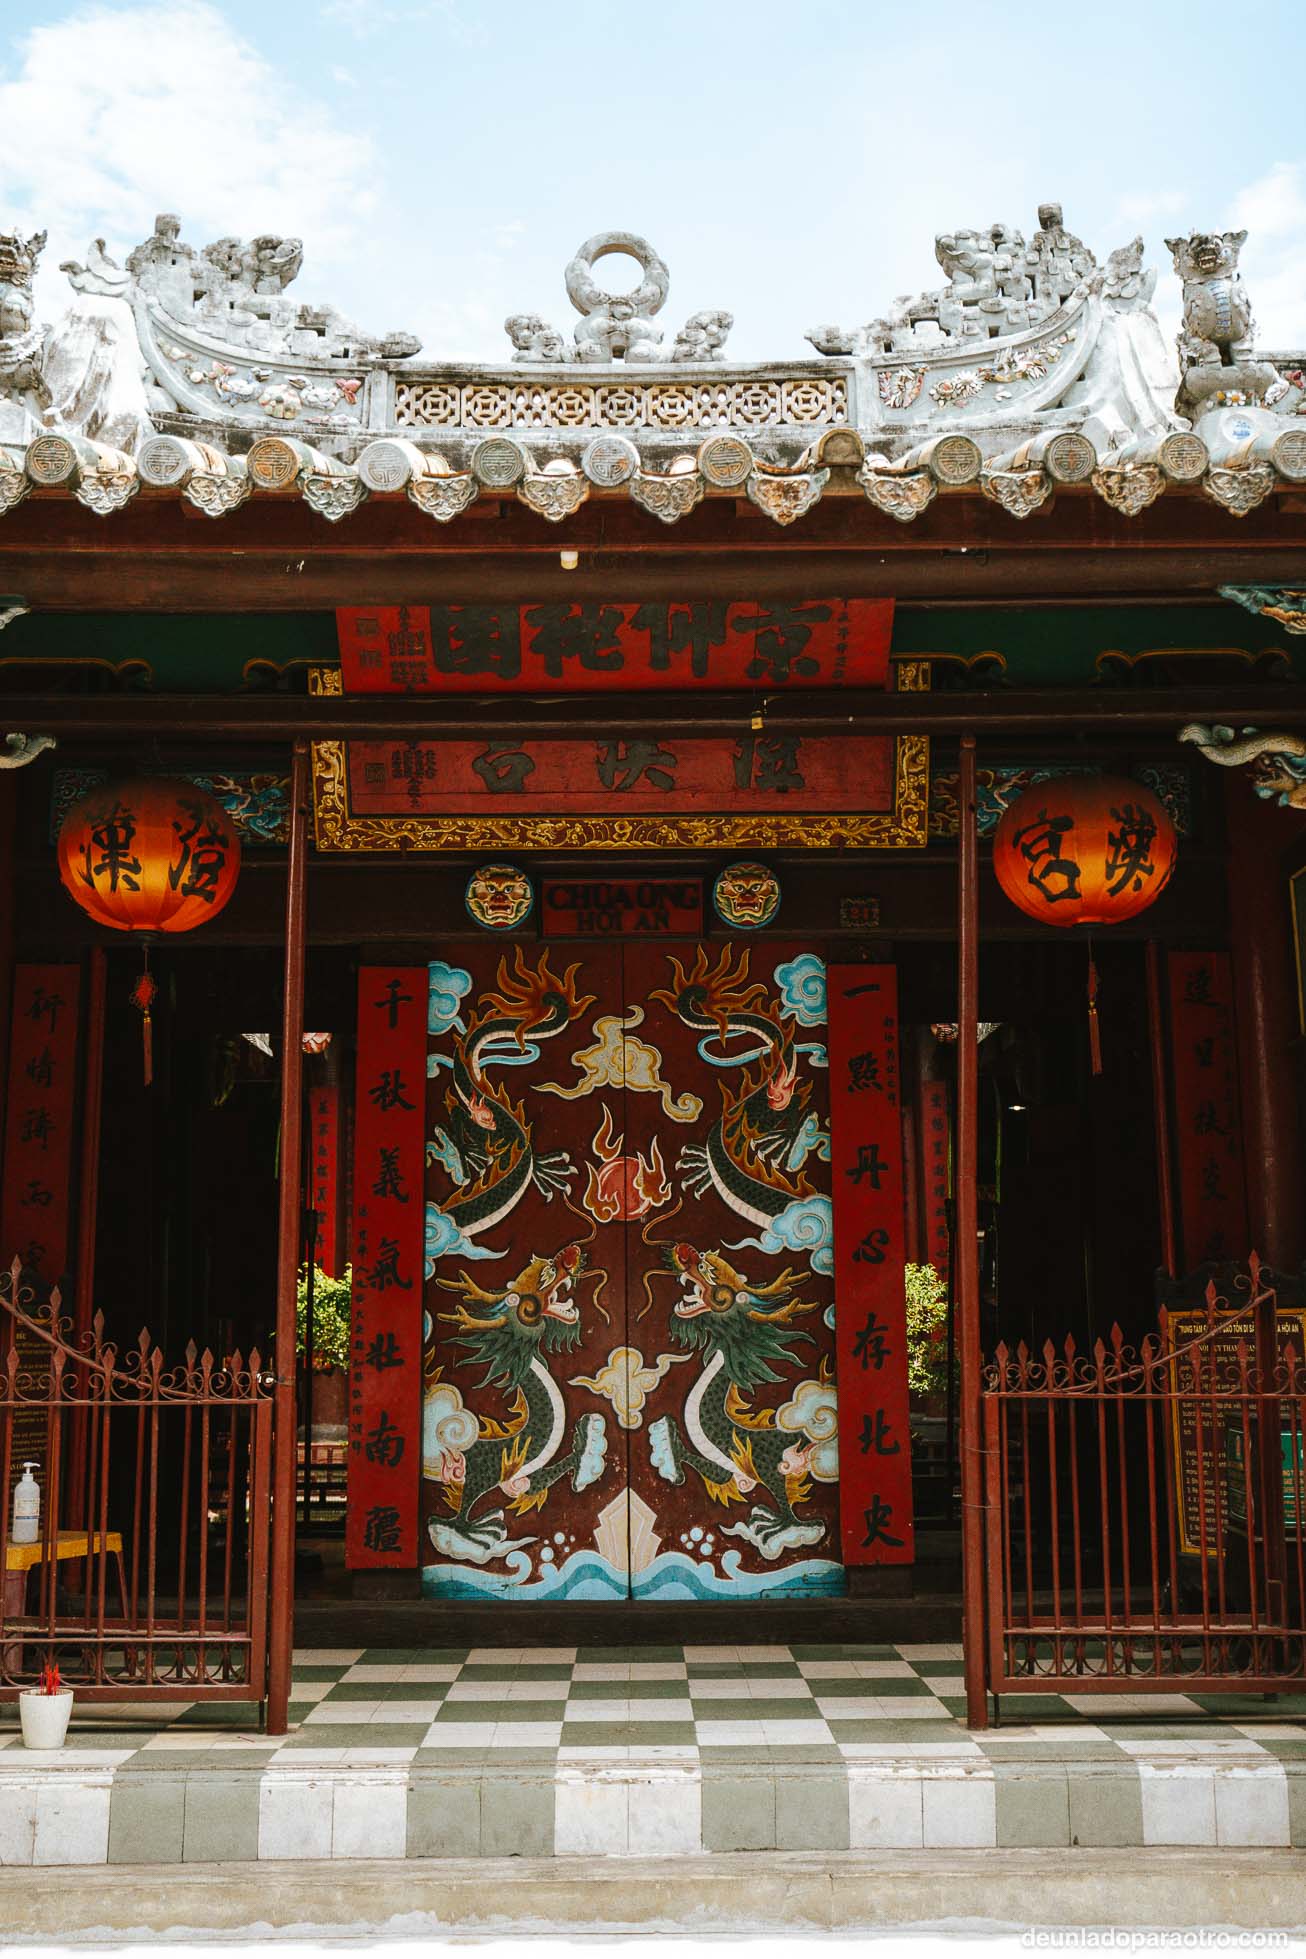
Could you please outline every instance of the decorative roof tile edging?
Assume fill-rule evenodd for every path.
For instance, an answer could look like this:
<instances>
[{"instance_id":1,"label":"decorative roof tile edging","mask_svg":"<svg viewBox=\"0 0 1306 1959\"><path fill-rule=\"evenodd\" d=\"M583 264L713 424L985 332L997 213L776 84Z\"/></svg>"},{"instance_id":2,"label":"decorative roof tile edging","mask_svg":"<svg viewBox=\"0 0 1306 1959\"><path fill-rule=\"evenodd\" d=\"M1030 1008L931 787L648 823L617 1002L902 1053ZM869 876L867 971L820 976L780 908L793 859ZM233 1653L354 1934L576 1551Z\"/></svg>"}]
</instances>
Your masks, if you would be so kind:
<instances>
[{"instance_id":1,"label":"decorative roof tile edging","mask_svg":"<svg viewBox=\"0 0 1306 1959\"><path fill-rule=\"evenodd\" d=\"M0 448L0 516L18 506L34 488L63 492L100 517L115 514L144 490L174 492L208 516L222 518L256 495L297 495L328 522L339 522L371 499L405 499L440 524L450 524L482 496L512 496L552 524L566 521L592 496L623 496L671 526L708 498L746 498L782 528L802 519L827 494L861 494L879 512L905 524L925 513L937 496L980 493L1017 521L1047 507L1057 490L1092 491L1122 516L1136 517L1168 490L1201 491L1234 517L1245 516L1276 492L1306 484L1306 430L1288 430L1254 449L1234 441L1214 447L1190 432L1101 459L1086 434L1067 428L986 461L969 436L941 436L896 462L867 448L856 431L832 425L788 467L761 454L738 432L715 434L659 471L645 469L635 448L607 435L591 439L580 458L544 454L527 436L503 434L439 450L389 436L367 444L352 464L329 456L290 436L264 434L242 455L167 433L148 437L136 458L86 438L47 432L23 448Z\"/></svg>"}]
</instances>

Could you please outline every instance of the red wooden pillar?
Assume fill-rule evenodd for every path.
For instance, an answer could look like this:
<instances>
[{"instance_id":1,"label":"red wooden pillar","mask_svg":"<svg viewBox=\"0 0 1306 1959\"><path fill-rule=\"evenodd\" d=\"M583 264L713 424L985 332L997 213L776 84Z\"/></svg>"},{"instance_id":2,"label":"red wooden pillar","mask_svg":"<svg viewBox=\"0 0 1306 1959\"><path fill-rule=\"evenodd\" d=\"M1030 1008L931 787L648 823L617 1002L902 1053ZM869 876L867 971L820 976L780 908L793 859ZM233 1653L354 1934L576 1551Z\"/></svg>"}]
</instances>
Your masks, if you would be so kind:
<instances>
[{"instance_id":1,"label":"red wooden pillar","mask_svg":"<svg viewBox=\"0 0 1306 1959\"><path fill-rule=\"evenodd\" d=\"M1173 1146L1170 1115L1168 1070L1166 1064L1169 1049L1163 1004L1162 950L1157 940L1149 940L1146 947L1146 973L1149 1037L1151 1046L1154 1136L1157 1182L1160 1262L1166 1277L1177 1277L1178 1265L1174 1187Z\"/></svg>"},{"instance_id":2,"label":"red wooden pillar","mask_svg":"<svg viewBox=\"0 0 1306 1959\"><path fill-rule=\"evenodd\" d=\"M81 1352L93 1319L106 999L106 953L98 945L90 951L80 1121L77 1231L74 1256L73 1345ZM88 1521L85 1504L87 1408L77 1406L70 1412L66 1510L69 1527L78 1528Z\"/></svg>"},{"instance_id":3,"label":"red wooden pillar","mask_svg":"<svg viewBox=\"0 0 1306 1959\"><path fill-rule=\"evenodd\" d=\"M0 1107L7 1091L9 1060L7 1034L9 1029L15 958L14 894L16 889L15 860L16 809L19 771L0 771L0 1028L5 1036L4 1051L0 1055Z\"/></svg>"},{"instance_id":4,"label":"red wooden pillar","mask_svg":"<svg viewBox=\"0 0 1306 1959\"><path fill-rule=\"evenodd\" d=\"M1294 1268L1306 1252L1306 1206L1303 1202L1303 1152L1292 1045L1298 1034L1290 910L1283 859L1301 840L1302 815L1257 797L1241 771L1225 778L1229 853L1228 884L1250 1243L1276 1271Z\"/></svg>"},{"instance_id":5,"label":"red wooden pillar","mask_svg":"<svg viewBox=\"0 0 1306 1959\"><path fill-rule=\"evenodd\" d=\"M982 1413L978 1233L978 857L975 737L967 733L961 740L959 786L958 974L956 1221L955 1265L960 1385L960 1426L963 1581L963 1648L968 1727L983 1730L988 1724L985 1660Z\"/></svg>"},{"instance_id":6,"label":"red wooden pillar","mask_svg":"<svg viewBox=\"0 0 1306 1959\"><path fill-rule=\"evenodd\" d=\"M306 947L305 912L308 787L308 748L304 742L294 744L290 793L290 826L285 915L284 991L281 1048L280 1133L272 1514L272 1543L267 1692L267 1732L281 1735L287 1731L293 1635L296 1492L296 1291L300 1252L303 1100L303 1017Z\"/></svg>"}]
</instances>

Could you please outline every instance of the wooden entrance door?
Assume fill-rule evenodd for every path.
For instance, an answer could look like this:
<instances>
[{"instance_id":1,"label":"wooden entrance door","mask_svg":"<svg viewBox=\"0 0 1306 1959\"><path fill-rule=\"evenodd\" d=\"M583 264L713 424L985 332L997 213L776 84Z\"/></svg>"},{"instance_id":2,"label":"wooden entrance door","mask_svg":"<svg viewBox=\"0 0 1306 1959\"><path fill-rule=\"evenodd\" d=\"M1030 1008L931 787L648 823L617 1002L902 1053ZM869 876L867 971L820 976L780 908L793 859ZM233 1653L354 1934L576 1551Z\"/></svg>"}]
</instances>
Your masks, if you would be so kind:
<instances>
[{"instance_id":1,"label":"wooden entrance door","mask_svg":"<svg viewBox=\"0 0 1306 1959\"><path fill-rule=\"evenodd\" d=\"M432 963L427 1117L426 1316L422 1540L428 1596L514 1599L731 1598L840 1592L823 961L809 948L758 943L484 948Z\"/></svg>"}]
</instances>

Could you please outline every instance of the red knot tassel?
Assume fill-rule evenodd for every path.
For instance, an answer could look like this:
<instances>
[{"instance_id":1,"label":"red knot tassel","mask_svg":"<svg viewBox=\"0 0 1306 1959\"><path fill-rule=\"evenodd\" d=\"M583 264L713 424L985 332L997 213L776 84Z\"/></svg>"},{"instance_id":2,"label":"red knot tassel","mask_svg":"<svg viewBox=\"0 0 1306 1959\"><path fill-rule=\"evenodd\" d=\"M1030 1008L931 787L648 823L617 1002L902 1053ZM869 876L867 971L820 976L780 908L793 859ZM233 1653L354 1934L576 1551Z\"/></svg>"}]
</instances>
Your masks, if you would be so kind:
<instances>
[{"instance_id":1,"label":"red knot tassel","mask_svg":"<svg viewBox=\"0 0 1306 1959\"><path fill-rule=\"evenodd\" d=\"M152 1085L153 1075L152 1022L151 1008L158 991L157 984L148 969L148 945L144 949L144 970L131 990L130 1001L142 1013L143 1080L146 1087Z\"/></svg>"},{"instance_id":2,"label":"red knot tassel","mask_svg":"<svg viewBox=\"0 0 1306 1959\"><path fill-rule=\"evenodd\" d=\"M1102 1075L1101 1037L1097 1003L1099 980L1098 972L1090 948L1088 968L1087 990L1089 1037L1091 1072L1095 1078Z\"/></svg>"}]
</instances>

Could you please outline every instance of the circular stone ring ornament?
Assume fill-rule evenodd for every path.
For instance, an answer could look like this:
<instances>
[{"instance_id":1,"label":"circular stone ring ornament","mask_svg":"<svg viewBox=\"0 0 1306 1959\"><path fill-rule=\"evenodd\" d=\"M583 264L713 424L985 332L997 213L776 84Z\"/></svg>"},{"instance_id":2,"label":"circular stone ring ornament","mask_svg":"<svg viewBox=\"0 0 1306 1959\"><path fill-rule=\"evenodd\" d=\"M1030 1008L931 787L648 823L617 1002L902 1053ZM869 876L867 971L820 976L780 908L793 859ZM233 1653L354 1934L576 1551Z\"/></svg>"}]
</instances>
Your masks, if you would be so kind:
<instances>
[{"instance_id":1,"label":"circular stone ring ornament","mask_svg":"<svg viewBox=\"0 0 1306 1959\"><path fill-rule=\"evenodd\" d=\"M613 434L602 434L594 438L587 446L581 458L581 467L587 478L599 488L615 488L629 481L639 466L639 453L634 443L624 436Z\"/></svg>"},{"instance_id":2,"label":"circular stone ring ornament","mask_svg":"<svg viewBox=\"0 0 1306 1959\"><path fill-rule=\"evenodd\" d=\"M512 930L522 924L530 915L534 906L534 892L528 875L518 867L501 863L479 865L469 878L465 893L466 911L477 924L494 931Z\"/></svg>"},{"instance_id":3,"label":"circular stone ring ornament","mask_svg":"<svg viewBox=\"0 0 1306 1959\"><path fill-rule=\"evenodd\" d=\"M252 445L246 456L248 473L257 487L266 490L282 490L297 480L304 467L303 447L281 436L262 437Z\"/></svg>"},{"instance_id":4,"label":"circular stone ring ornament","mask_svg":"<svg viewBox=\"0 0 1306 1959\"><path fill-rule=\"evenodd\" d=\"M705 480L714 487L728 489L742 487L753 471L754 457L747 443L733 435L719 434L708 437L701 445L697 453L698 468Z\"/></svg>"},{"instance_id":5,"label":"circular stone ring ornament","mask_svg":"<svg viewBox=\"0 0 1306 1959\"><path fill-rule=\"evenodd\" d=\"M741 861L726 865L716 877L712 893L713 905L718 918L734 930L757 930L768 926L775 918L780 908L781 890L778 877L768 866L757 862Z\"/></svg>"},{"instance_id":6,"label":"circular stone ring ornament","mask_svg":"<svg viewBox=\"0 0 1306 1959\"><path fill-rule=\"evenodd\" d=\"M368 444L359 455L355 466L361 479L369 491L384 494L402 491L415 474L426 470L426 459L416 446L401 439L380 438Z\"/></svg>"},{"instance_id":7,"label":"circular stone ring ornament","mask_svg":"<svg viewBox=\"0 0 1306 1959\"><path fill-rule=\"evenodd\" d=\"M1048 443L1043 458L1048 473L1057 483L1072 484L1088 481L1098 465L1097 452L1090 440L1074 430L1055 434Z\"/></svg>"},{"instance_id":8,"label":"circular stone ring ornament","mask_svg":"<svg viewBox=\"0 0 1306 1959\"><path fill-rule=\"evenodd\" d=\"M57 434L44 434L35 438L26 448L25 462L27 474L35 484L50 487L63 484L75 477L83 459L71 438ZM91 446L87 442L84 447L88 453Z\"/></svg>"},{"instance_id":9,"label":"circular stone ring ornament","mask_svg":"<svg viewBox=\"0 0 1306 1959\"><path fill-rule=\"evenodd\" d=\"M577 312L587 316L602 308L618 309L622 317L653 315L661 309L669 291L669 274L666 266L648 242L638 235L622 231L611 231L593 235L580 246L564 272L566 290ZM625 293L610 293L599 286L593 276L593 268L598 260L610 254L619 254L635 259L643 275L638 286Z\"/></svg>"},{"instance_id":10,"label":"circular stone ring ornament","mask_svg":"<svg viewBox=\"0 0 1306 1959\"><path fill-rule=\"evenodd\" d=\"M994 840L993 867L1005 895L1031 918L1058 927L1109 925L1122 922L1146 910L1167 886L1177 859L1177 839L1171 818L1157 797L1141 783L1125 778L1071 774L1038 782L1022 793L1001 818Z\"/></svg>"},{"instance_id":11,"label":"circular stone ring ornament","mask_svg":"<svg viewBox=\"0 0 1306 1959\"><path fill-rule=\"evenodd\" d=\"M982 466L982 452L972 438L962 435L953 435L940 438L932 448L929 464L931 472L939 482L954 487L968 484L978 479Z\"/></svg>"},{"instance_id":12,"label":"circular stone ring ornament","mask_svg":"<svg viewBox=\"0 0 1306 1959\"><path fill-rule=\"evenodd\" d=\"M527 469L527 455L522 446L511 438L503 436L490 436L481 441L474 450L471 460L472 472L480 483L488 489L511 488L521 480Z\"/></svg>"}]
</instances>

